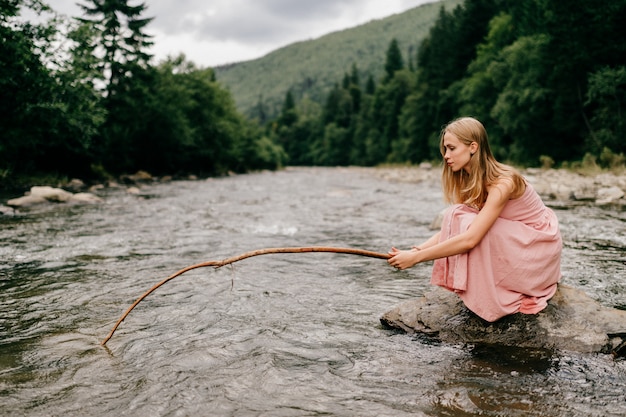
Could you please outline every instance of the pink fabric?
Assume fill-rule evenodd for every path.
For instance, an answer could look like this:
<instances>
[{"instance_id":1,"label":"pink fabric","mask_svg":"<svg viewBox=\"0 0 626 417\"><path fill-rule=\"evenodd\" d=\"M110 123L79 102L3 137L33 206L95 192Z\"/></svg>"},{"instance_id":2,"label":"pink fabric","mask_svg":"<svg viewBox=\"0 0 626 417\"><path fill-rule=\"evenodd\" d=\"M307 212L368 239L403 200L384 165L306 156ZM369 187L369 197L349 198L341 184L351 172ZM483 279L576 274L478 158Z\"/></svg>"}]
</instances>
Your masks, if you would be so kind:
<instances>
[{"instance_id":1,"label":"pink fabric","mask_svg":"<svg viewBox=\"0 0 626 417\"><path fill-rule=\"evenodd\" d=\"M554 212L545 206L531 185L527 183L525 192L521 197L509 201L492 227L478 245L469 252L434 261L431 283L448 289L457 293L469 309L487 321L495 321L504 316L518 312L529 314L536 314L547 306L547 302L554 294L561 276L560 263L562 244L557 218ZM440 236L440 242L467 230L479 211L462 204L451 206L445 213Z\"/></svg>"}]
</instances>

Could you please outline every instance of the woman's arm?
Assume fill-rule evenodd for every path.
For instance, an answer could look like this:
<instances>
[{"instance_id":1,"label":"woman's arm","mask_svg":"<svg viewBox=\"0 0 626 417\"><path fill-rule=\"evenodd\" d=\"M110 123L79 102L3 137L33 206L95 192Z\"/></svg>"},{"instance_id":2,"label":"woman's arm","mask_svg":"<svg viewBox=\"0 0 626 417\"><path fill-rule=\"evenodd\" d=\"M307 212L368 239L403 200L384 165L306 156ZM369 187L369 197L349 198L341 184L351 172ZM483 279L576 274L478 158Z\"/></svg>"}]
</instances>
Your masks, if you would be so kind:
<instances>
[{"instance_id":1,"label":"woman's arm","mask_svg":"<svg viewBox=\"0 0 626 417\"><path fill-rule=\"evenodd\" d=\"M443 242L438 242L439 233L435 235L422 246L408 251L400 251L394 248L388 253L392 256L387 263L399 269L405 269L413 266L418 263L459 254L469 251L479 243L497 219L511 196L514 186L511 180L501 180L489 189L488 196L484 206L479 212L466 231Z\"/></svg>"},{"instance_id":2,"label":"woman's arm","mask_svg":"<svg viewBox=\"0 0 626 417\"><path fill-rule=\"evenodd\" d=\"M413 246L411 250L400 250L394 247L392 247L388 254L393 257L388 260L390 264L396 266L392 263L392 259L396 258L393 262L399 261L402 259L407 258L406 260L410 262L410 260L416 252L421 250L427 248L431 247L439 243L440 231L418 246ZM417 262L413 262L410 266L412 266Z\"/></svg>"},{"instance_id":3,"label":"woman's arm","mask_svg":"<svg viewBox=\"0 0 626 417\"><path fill-rule=\"evenodd\" d=\"M423 243L417 246L413 246L413 249L420 250L422 250L433 246L439 243L440 232L438 232L426 241Z\"/></svg>"}]
</instances>

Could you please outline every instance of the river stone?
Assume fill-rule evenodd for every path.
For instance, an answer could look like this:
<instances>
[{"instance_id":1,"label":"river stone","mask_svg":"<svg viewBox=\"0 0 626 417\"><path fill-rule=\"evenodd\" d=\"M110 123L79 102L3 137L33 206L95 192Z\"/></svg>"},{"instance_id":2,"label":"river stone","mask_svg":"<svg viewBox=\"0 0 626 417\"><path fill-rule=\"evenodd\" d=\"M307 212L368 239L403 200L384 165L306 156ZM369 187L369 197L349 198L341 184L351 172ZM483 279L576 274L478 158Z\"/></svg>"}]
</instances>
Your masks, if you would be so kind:
<instances>
[{"instance_id":1,"label":"river stone","mask_svg":"<svg viewBox=\"0 0 626 417\"><path fill-rule=\"evenodd\" d=\"M598 190L596 204L602 205L603 204L607 204L620 199L624 196L624 191L619 188L615 186L611 186L613 187L603 188Z\"/></svg>"},{"instance_id":2,"label":"river stone","mask_svg":"<svg viewBox=\"0 0 626 417\"><path fill-rule=\"evenodd\" d=\"M626 356L626 311L604 307L581 291L572 287L560 284L556 293L543 311L532 316L520 313L507 316L493 323L485 321L467 309L457 295L440 287L434 287L422 297L405 301L383 315L380 320L385 327L411 333L421 333L446 343L457 344L475 344L496 345L581 352L582 353L612 353L617 356Z\"/></svg>"},{"instance_id":3,"label":"river stone","mask_svg":"<svg viewBox=\"0 0 626 417\"><path fill-rule=\"evenodd\" d=\"M91 193L81 192L79 193L73 194L70 198L69 202L74 203L79 203L94 204L103 202L103 200L99 197Z\"/></svg>"},{"instance_id":4,"label":"river stone","mask_svg":"<svg viewBox=\"0 0 626 417\"><path fill-rule=\"evenodd\" d=\"M10 215L14 215L15 213L15 212L14 208L7 206L0 205L0 214L9 216Z\"/></svg>"},{"instance_id":5,"label":"river stone","mask_svg":"<svg viewBox=\"0 0 626 417\"><path fill-rule=\"evenodd\" d=\"M11 207L28 207L39 204L48 203L48 200L42 196L36 195L26 195L24 196L8 200L6 204Z\"/></svg>"},{"instance_id":6,"label":"river stone","mask_svg":"<svg viewBox=\"0 0 626 417\"><path fill-rule=\"evenodd\" d=\"M67 202L73 194L60 188L55 188L48 186L33 186L30 190L30 195L42 197L49 201L54 202Z\"/></svg>"},{"instance_id":7,"label":"river stone","mask_svg":"<svg viewBox=\"0 0 626 417\"><path fill-rule=\"evenodd\" d=\"M11 207L18 208L24 208L32 206L51 202L58 203L89 203L89 204L102 202L103 200L94 194L88 193L78 193L74 194L65 190L48 186L33 186L28 193L24 196L8 200L6 204Z\"/></svg>"}]
</instances>

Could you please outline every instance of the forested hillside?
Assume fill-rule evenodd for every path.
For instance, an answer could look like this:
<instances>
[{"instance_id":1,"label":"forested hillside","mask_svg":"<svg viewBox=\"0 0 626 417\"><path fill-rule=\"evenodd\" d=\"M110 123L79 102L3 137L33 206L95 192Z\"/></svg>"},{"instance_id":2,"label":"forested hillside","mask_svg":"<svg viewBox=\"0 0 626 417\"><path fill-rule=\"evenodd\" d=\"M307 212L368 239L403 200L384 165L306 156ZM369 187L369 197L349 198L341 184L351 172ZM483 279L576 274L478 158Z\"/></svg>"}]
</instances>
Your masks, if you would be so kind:
<instances>
[{"instance_id":1,"label":"forested hillside","mask_svg":"<svg viewBox=\"0 0 626 417\"><path fill-rule=\"evenodd\" d=\"M442 125L461 115L474 115L485 124L490 136L493 150L499 159L523 165L574 165L580 163L610 167L624 166L626 147L626 44L626 0L616 0L604 3L581 0L531 0L519 1L497 0L467 0L452 10L442 9L418 48L412 53L407 52L396 38L379 57L384 64L384 75L374 79L356 65L334 80L335 84L322 102L298 98L293 91L287 93L279 117L267 126L268 134L287 151L290 164L321 165L374 165L384 163L418 163L425 160L440 160L438 136Z\"/></svg>"},{"instance_id":2,"label":"forested hillside","mask_svg":"<svg viewBox=\"0 0 626 417\"><path fill-rule=\"evenodd\" d=\"M155 175L214 175L294 165L376 165L386 163L416 163L440 159L438 135L442 125L461 115L473 115L485 123L497 158L523 165L570 166L583 163L605 167L625 166L626 141L626 0L599 2L584 0L464 0L427 5L367 25L287 47L260 59L216 71L200 68L180 56L155 65L148 51L153 39L145 32L152 19L143 3L129 6L129 0L81 0L85 18L68 20L57 16L32 23L19 18L24 9L49 16L51 9L44 1L0 0L0 188L29 182L31 177L104 179L144 169Z\"/></svg>"},{"instance_id":3,"label":"forested hillside","mask_svg":"<svg viewBox=\"0 0 626 417\"><path fill-rule=\"evenodd\" d=\"M214 68L217 79L231 91L237 106L245 115L264 119L276 116L282 105L286 92L291 91L295 99L299 100L306 96L315 101L322 102L336 81L355 64L364 79L370 75L377 81L384 73L384 54L392 39L397 39L404 57L414 57L419 46L438 17L441 7L451 10L463 0L443 0L416 7L403 13L370 22L360 26L329 34L316 39L295 43L270 53L259 59Z\"/></svg>"}]
</instances>

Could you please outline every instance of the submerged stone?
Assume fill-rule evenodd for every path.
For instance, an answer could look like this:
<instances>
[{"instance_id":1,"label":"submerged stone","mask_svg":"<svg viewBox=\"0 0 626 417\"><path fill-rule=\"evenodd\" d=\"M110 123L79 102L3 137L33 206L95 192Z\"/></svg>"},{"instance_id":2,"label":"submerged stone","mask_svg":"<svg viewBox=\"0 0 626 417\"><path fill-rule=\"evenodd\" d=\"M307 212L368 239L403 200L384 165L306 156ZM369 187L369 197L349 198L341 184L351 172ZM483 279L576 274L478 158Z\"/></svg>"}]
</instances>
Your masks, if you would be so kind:
<instances>
[{"instance_id":1,"label":"submerged stone","mask_svg":"<svg viewBox=\"0 0 626 417\"><path fill-rule=\"evenodd\" d=\"M493 323L485 321L467 309L457 295L439 287L434 287L422 297L405 301L383 315L380 320L384 326L410 333L422 333L447 343L482 344L571 351L586 353L612 353L616 356L625 356L626 326L626 311L602 306L583 292L570 286L560 284L556 293L544 310L534 316L519 313L505 317Z\"/></svg>"}]
</instances>

